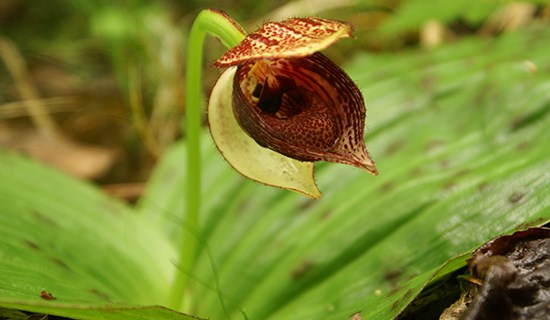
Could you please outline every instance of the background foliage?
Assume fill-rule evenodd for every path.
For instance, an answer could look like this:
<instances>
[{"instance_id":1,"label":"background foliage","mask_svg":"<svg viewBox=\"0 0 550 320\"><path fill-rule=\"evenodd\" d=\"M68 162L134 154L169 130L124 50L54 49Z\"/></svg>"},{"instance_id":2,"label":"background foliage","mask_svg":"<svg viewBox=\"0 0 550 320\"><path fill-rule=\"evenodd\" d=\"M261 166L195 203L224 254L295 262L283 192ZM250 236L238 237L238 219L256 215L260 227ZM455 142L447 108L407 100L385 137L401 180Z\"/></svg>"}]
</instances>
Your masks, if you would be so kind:
<instances>
[{"instance_id":1,"label":"background foliage","mask_svg":"<svg viewBox=\"0 0 550 320\"><path fill-rule=\"evenodd\" d=\"M431 2L427 11L426 1L344 1L337 7L322 1L310 8L307 1L265 4L243 1L225 1L222 7L251 31L264 20L295 15L314 15L351 21L356 26L355 41L342 41L326 52L347 69L364 93L368 109L366 143L380 170L378 178L346 166L317 163L317 180L324 197L316 201L247 181L236 173L221 159L206 132L203 139L203 204L201 230L189 230L203 244L195 270L179 270L174 263L178 225L186 222L183 210L185 137L179 137L184 65L183 52L187 29L200 8L215 6L207 1L117 1L59 1L30 3L10 0L0 12L2 71L0 75L0 243L0 307L84 319L189 318L183 314L160 307L144 307L164 304L173 272L187 272L192 278L192 301L188 301L185 312L205 318L346 319L358 313L365 319L388 319L398 316L431 279L442 277L464 266L465 254L495 236L531 225L544 225L550 216L550 153L548 132L550 104L550 57L544 40L550 36L548 3L544 1L517 2L495 1ZM205 52L210 62L224 50L213 40ZM206 65L206 91L220 72ZM26 66L13 73L19 52ZM39 297L44 289L57 298L49 302ZM52 169L52 165L76 175L76 179ZM21 150L35 161L14 153ZM107 191L124 199L117 201Z\"/></svg>"}]
</instances>

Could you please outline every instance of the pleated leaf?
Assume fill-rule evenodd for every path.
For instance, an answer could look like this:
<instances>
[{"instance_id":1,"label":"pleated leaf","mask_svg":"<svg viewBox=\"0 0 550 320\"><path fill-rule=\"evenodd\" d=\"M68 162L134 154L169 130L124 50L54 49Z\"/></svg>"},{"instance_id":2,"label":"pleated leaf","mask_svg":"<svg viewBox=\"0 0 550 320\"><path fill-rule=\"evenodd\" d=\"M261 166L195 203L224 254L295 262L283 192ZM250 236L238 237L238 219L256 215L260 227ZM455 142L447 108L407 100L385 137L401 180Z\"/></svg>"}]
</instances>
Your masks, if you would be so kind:
<instances>
[{"instance_id":1,"label":"pleated leaf","mask_svg":"<svg viewBox=\"0 0 550 320\"><path fill-rule=\"evenodd\" d=\"M153 307L166 301L167 289L175 268L170 262L174 257L174 248L159 228L146 219L138 217L130 208L104 194L95 188L17 155L0 151L0 307L81 319L192 319L186 315L161 307ZM6 313L0 308L0 318Z\"/></svg>"},{"instance_id":2,"label":"pleated leaf","mask_svg":"<svg viewBox=\"0 0 550 320\"><path fill-rule=\"evenodd\" d=\"M502 36L496 40L468 39L434 51L359 56L346 67L365 95L369 112L366 137L372 156L378 160L380 176L374 177L355 169L333 164L322 164L317 166L317 181L324 194L320 200L309 200L288 192L275 190L245 180L232 171L213 147L204 149L205 179L200 238L209 248L202 253L195 272L202 284L195 285L198 314L215 319L225 317L242 318L243 309L250 319L345 319L357 313L364 319L388 319L397 316L431 280L465 265L463 257L443 268L447 260L467 253L495 236L528 226L544 224L550 218L550 153L548 132L550 104L550 59L545 45L539 40L550 35L549 30L535 27L529 30ZM144 198L139 209L149 212L162 211L166 229L171 231L180 209L182 188L174 189L185 175L181 161L186 149L181 143L167 156L149 185L150 197ZM220 297L215 290L225 293Z\"/></svg>"}]
</instances>

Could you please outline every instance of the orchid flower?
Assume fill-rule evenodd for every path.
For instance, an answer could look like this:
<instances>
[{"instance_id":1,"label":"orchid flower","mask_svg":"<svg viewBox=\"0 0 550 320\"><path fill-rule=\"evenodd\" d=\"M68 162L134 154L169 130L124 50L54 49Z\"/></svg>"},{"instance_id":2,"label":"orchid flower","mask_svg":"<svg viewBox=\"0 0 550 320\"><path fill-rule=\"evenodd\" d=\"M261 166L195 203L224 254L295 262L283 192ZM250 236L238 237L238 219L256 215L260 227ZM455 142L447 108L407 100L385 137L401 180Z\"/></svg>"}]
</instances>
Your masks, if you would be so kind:
<instances>
[{"instance_id":1,"label":"orchid flower","mask_svg":"<svg viewBox=\"0 0 550 320\"><path fill-rule=\"evenodd\" d=\"M185 206L184 217L186 224L182 226L178 264L184 272L176 273L169 306L177 309L181 307L189 280L188 273L192 271L198 250L198 244L195 232L199 229L201 174L200 142L202 97L201 93L202 45L207 34L217 37L229 50L213 64L227 69L219 78L210 96L208 107L208 120L213 139L220 152L230 165L243 175L258 182L298 192L315 199L321 196L314 179L314 161L326 161L342 163L365 169L372 174L377 174L376 167L367 153L363 138L366 112L361 92L345 72L329 59L319 52L343 37L351 37L352 27L348 23L317 18L294 18L279 22L266 23L255 32L248 35L241 26L222 11L208 9L200 12L193 24L188 39L186 77L186 116L182 128L185 134L187 148Z\"/></svg>"},{"instance_id":2,"label":"orchid flower","mask_svg":"<svg viewBox=\"0 0 550 320\"><path fill-rule=\"evenodd\" d=\"M313 161L327 161L347 164L364 169L373 174L378 173L364 145L365 107L363 97L356 85L344 71L319 51L331 45L340 38L351 36L352 27L348 23L318 18L293 18L279 22L266 23L213 63L216 67L229 67L215 85L211 95L208 110L211 133L218 148L228 162L240 173L259 182L300 192L314 198L320 196L313 177Z\"/></svg>"}]
</instances>

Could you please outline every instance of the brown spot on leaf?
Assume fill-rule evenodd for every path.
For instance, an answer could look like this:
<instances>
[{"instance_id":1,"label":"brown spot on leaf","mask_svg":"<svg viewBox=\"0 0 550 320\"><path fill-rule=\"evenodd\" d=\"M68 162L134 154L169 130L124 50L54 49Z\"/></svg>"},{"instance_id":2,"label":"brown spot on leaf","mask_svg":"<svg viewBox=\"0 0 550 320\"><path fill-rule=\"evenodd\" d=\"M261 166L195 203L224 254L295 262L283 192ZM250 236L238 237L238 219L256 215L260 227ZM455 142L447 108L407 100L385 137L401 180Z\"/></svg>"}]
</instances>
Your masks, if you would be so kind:
<instances>
[{"instance_id":1,"label":"brown spot on leaf","mask_svg":"<svg viewBox=\"0 0 550 320\"><path fill-rule=\"evenodd\" d=\"M315 265L312 261L308 260L304 260L306 261L301 262L298 266L293 269L291 273L291 276L294 281L298 281L299 280L305 276L313 269Z\"/></svg>"},{"instance_id":2,"label":"brown spot on leaf","mask_svg":"<svg viewBox=\"0 0 550 320\"><path fill-rule=\"evenodd\" d=\"M457 185L455 181L447 181L446 183L442 185L442 189L446 191L452 190L456 185Z\"/></svg>"},{"instance_id":3,"label":"brown spot on leaf","mask_svg":"<svg viewBox=\"0 0 550 320\"><path fill-rule=\"evenodd\" d=\"M401 287L399 286L394 288L388 292L387 297L390 297L394 295L400 291L401 289Z\"/></svg>"},{"instance_id":4,"label":"brown spot on leaf","mask_svg":"<svg viewBox=\"0 0 550 320\"><path fill-rule=\"evenodd\" d=\"M515 204L521 201L525 195L524 193L518 192L514 192L508 197L508 201L513 204Z\"/></svg>"},{"instance_id":5,"label":"brown spot on leaf","mask_svg":"<svg viewBox=\"0 0 550 320\"><path fill-rule=\"evenodd\" d=\"M390 192L396 188L396 186L394 182L388 181L389 182L385 182L380 188L381 193L386 193Z\"/></svg>"},{"instance_id":6,"label":"brown spot on leaf","mask_svg":"<svg viewBox=\"0 0 550 320\"><path fill-rule=\"evenodd\" d=\"M386 147L385 152L385 154L388 156L396 153L401 149L403 148L404 144L405 143L401 140L397 140L392 142Z\"/></svg>"},{"instance_id":7,"label":"brown spot on leaf","mask_svg":"<svg viewBox=\"0 0 550 320\"><path fill-rule=\"evenodd\" d=\"M523 151L529 148L531 144L527 141L521 141L523 142L519 142L516 146L516 149L522 151Z\"/></svg>"},{"instance_id":8,"label":"brown spot on leaf","mask_svg":"<svg viewBox=\"0 0 550 320\"><path fill-rule=\"evenodd\" d=\"M425 152L430 152L435 150L443 146L444 142L440 140L434 139L436 140L432 140L426 144L424 148Z\"/></svg>"},{"instance_id":9,"label":"brown spot on leaf","mask_svg":"<svg viewBox=\"0 0 550 320\"><path fill-rule=\"evenodd\" d=\"M56 299L50 292L43 290L41 291L40 292L40 297L45 300L51 301L52 300L56 300Z\"/></svg>"},{"instance_id":10,"label":"brown spot on leaf","mask_svg":"<svg viewBox=\"0 0 550 320\"><path fill-rule=\"evenodd\" d=\"M416 178L422 176L424 173L424 171L422 167L416 167L412 169L410 173L410 176Z\"/></svg>"},{"instance_id":11,"label":"brown spot on leaf","mask_svg":"<svg viewBox=\"0 0 550 320\"><path fill-rule=\"evenodd\" d=\"M304 213L308 212L308 209L312 207L316 202L312 199L305 199L300 203L298 213Z\"/></svg>"},{"instance_id":12,"label":"brown spot on leaf","mask_svg":"<svg viewBox=\"0 0 550 320\"><path fill-rule=\"evenodd\" d=\"M402 306L406 300L410 299L411 298L413 294L413 290L409 288L404 294L392 303L392 309L396 309Z\"/></svg>"},{"instance_id":13,"label":"brown spot on leaf","mask_svg":"<svg viewBox=\"0 0 550 320\"><path fill-rule=\"evenodd\" d=\"M56 222L36 209L31 209L33 210L30 210L31 215L36 219L42 223L40 224L45 224L53 227L57 227L57 226Z\"/></svg>"},{"instance_id":14,"label":"brown spot on leaf","mask_svg":"<svg viewBox=\"0 0 550 320\"><path fill-rule=\"evenodd\" d=\"M33 250L40 251L40 247L34 242L30 240L24 240L25 245L31 249Z\"/></svg>"},{"instance_id":15,"label":"brown spot on leaf","mask_svg":"<svg viewBox=\"0 0 550 320\"><path fill-rule=\"evenodd\" d=\"M403 270L401 269L393 269L386 271L384 274L384 279L391 284L394 285L402 274L403 274Z\"/></svg>"},{"instance_id":16,"label":"brown spot on leaf","mask_svg":"<svg viewBox=\"0 0 550 320\"><path fill-rule=\"evenodd\" d=\"M55 257L50 259L54 264L68 271L71 271L70 267L63 261L60 259Z\"/></svg>"},{"instance_id":17,"label":"brown spot on leaf","mask_svg":"<svg viewBox=\"0 0 550 320\"><path fill-rule=\"evenodd\" d=\"M490 186L490 184L486 181L484 181L480 183L479 182L478 189L480 192L484 192L487 191Z\"/></svg>"},{"instance_id":18,"label":"brown spot on leaf","mask_svg":"<svg viewBox=\"0 0 550 320\"><path fill-rule=\"evenodd\" d=\"M97 289L89 289L88 291L94 295L102 300L109 301L111 300L109 296L105 293Z\"/></svg>"},{"instance_id":19,"label":"brown spot on leaf","mask_svg":"<svg viewBox=\"0 0 550 320\"><path fill-rule=\"evenodd\" d=\"M547 218L541 217L542 218L538 218L532 221L522 223L515 227L514 229L518 230L522 230L529 229L529 228L542 226L543 224L547 222ZM545 224L544 227L550 227L550 225L549 224Z\"/></svg>"}]
</instances>

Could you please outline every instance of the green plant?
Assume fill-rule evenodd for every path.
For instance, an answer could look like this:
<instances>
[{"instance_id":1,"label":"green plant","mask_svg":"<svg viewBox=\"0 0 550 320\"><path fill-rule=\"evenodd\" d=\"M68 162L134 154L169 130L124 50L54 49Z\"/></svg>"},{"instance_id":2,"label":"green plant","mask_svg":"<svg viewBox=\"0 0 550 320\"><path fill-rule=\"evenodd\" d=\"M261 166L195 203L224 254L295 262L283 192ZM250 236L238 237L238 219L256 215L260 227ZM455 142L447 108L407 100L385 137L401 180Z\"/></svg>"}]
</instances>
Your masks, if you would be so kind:
<instances>
[{"instance_id":1,"label":"green plant","mask_svg":"<svg viewBox=\"0 0 550 320\"><path fill-rule=\"evenodd\" d=\"M342 22L319 19L304 19L296 18L277 23L267 23L253 34L244 38L245 32L238 24L223 12L215 10L204 10L198 16L190 32L188 49L187 90L187 110L184 127L188 146L186 189L194 192L186 192L185 222L182 231L180 267L185 270L193 270L198 244L196 239L199 228L200 196L200 162L201 96L200 91L203 41L207 32L217 37L231 50L215 62L218 66L232 67L223 74L212 91L208 111L211 131L216 145L227 161L242 174L252 179L263 183L297 191L314 198L320 196L313 180L313 160L324 160L349 164L377 174L374 164L368 155L363 140L365 109L363 99L357 87L341 69L317 51L325 48L341 38L351 36L351 26ZM187 282L187 273L177 272L170 306L179 308ZM315 82L302 81L304 77L315 77ZM291 88L283 88L283 82L292 83ZM273 61L284 63L283 67L277 67ZM310 95L315 95L315 99L304 100ZM313 126L310 118L320 124ZM324 118L317 116L324 113L328 115ZM288 101L295 98L301 101Z\"/></svg>"},{"instance_id":2,"label":"green plant","mask_svg":"<svg viewBox=\"0 0 550 320\"><path fill-rule=\"evenodd\" d=\"M467 39L431 52L408 52L381 55L361 54L345 67L363 90L368 101L370 130L365 137L378 162L381 175L375 178L348 166L321 164L317 166L317 181L325 195L315 202L300 195L257 185L234 172L221 158L195 121L184 128L192 131L169 150L150 181L147 192L134 209L121 203L93 187L10 152L0 152L0 307L84 319L194 319L178 310L209 318L292 319L346 319L359 312L363 319L384 319L396 317L427 284L464 267L465 254L496 235L533 225L546 224L550 218L548 133L550 64L543 39L550 35L546 26L536 26L492 40ZM194 243L188 257L181 259L181 242ZM185 293L184 307L177 307L182 289ZM198 108L187 119L198 119Z\"/></svg>"}]
</instances>

